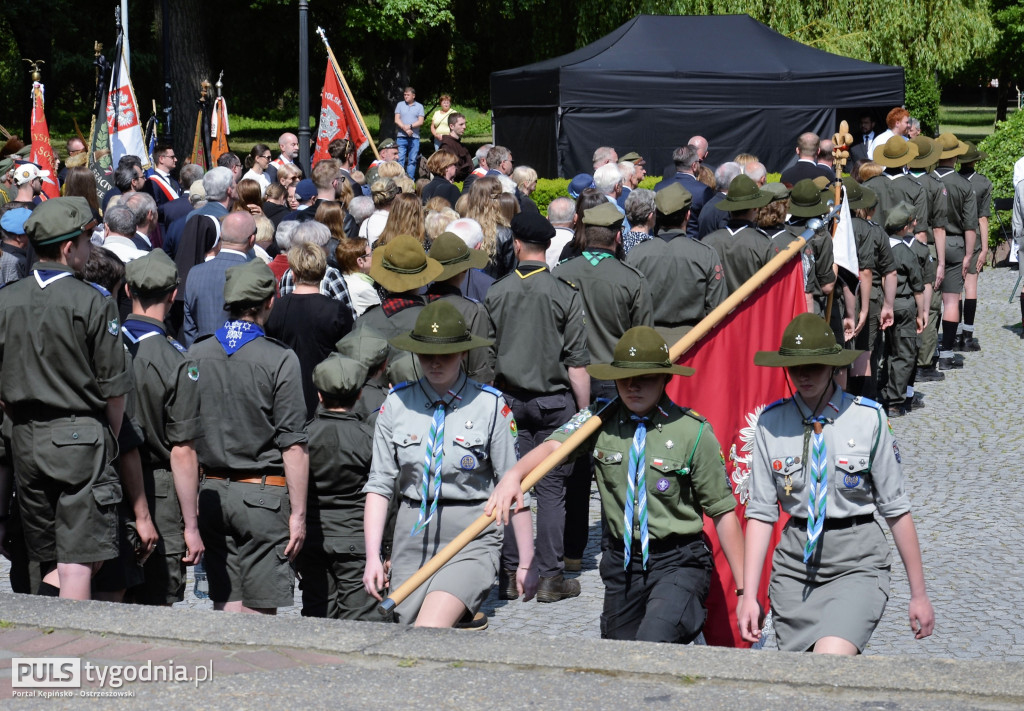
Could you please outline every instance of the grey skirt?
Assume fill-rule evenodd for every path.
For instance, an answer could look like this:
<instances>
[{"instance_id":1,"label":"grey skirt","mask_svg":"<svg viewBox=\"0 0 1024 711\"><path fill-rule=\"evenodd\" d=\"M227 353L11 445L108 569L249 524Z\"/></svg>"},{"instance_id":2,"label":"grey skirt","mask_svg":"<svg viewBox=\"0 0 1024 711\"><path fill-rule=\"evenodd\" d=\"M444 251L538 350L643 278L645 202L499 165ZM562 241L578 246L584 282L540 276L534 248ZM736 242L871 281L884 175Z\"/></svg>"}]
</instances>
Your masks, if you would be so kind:
<instances>
[{"instance_id":1,"label":"grey skirt","mask_svg":"<svg viewBox=\"0 0 1024 711\"><path fill-rule=\"evenodd\" d=\"M889 595L892 557L888 543L877 521L843 529L824 531L811 562L818 565L810 566L802 561L806 530L791 523L787 525L775 550L769 591L779 649L787 651L808 651L821 638L833 636L849 641L862 652L881 618Z\"/></svg>"},{"instance_id":2,"label":"grey skirt","mask_svg":"<svg viewBox=\"0 0 1024 711\"><path fill-rule=\"evenodd\" d=\"M427 594L438 590L447 592L459 599L474 614L486 598L494 582L498 571L503 528L492 525L459 552L429 579L396 607L396 620L402 624L413 624ZM419 515L419 503L404 499L399 504L392 555L391 590L395 589L408 579L432 557L481 515L486 501L472 502L452 502L439 504L436 514L426 528L415 536L409 534Z\"/></svg>"}]
</instances>

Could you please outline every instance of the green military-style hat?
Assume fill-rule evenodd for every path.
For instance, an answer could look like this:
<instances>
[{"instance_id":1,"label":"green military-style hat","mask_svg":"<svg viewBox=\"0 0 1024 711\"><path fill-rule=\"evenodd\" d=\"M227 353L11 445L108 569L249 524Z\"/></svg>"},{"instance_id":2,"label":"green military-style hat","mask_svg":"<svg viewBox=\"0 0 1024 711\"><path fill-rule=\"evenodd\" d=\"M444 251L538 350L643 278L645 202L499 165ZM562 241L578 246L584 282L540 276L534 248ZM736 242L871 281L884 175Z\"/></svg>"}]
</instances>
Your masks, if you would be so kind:
<instances>
[{"instance_id":1,"label":"green military-style hat","mask_svg":"<svg viewBox=\"0 0 1024 711\"><path fill-rule=\"evenodd\" d=\"M939 159L940 150L935 140L923 135L919 135L909 140L918 147L918 154L907 166L912 169L927 169L934 165Z\"/></svg>"},{"instance_id":2,"label":"green military-style hat","mask_svg":"<svg viewBox=\"0 0 1024 711\"><path fill-rule=\"evenodd\" d=\"M968 147L966 143L959 140L953 133L948 132L940 134L936 141L941 152L939 158L944 159L963 155L968 152Z\"/></svg>"},{"instance_id":3,"label":"green military-style hat","mask_svg":"<svg viewBox=\"0 0 1024 711\"><path fill-rule=\"evenodd\" d=\"M670 215L684 210L688 210L692 202L692 197L691 193L678 183L674 182L663 189L657 192L655 199L656 207L658 212L663 215Z\"/></svg>"},{"instance_id":4,"label":"green military-style hat","mask_svg":"<svg viewBox=\"0 0 1024 711\"><path fill-rule=\"evenodd\" d=\"M644 162L643 158L635 151L632 151L627 153L619 158L619 162L627 162L636 164L637 163L643 164Z\"/></svg>"},{"instance_id":5,"label":"green military-style hat","mask_svg":"<svg viewBox=\"0 0 1024 711\"><path fill-rule=\"evenodd\" d=\"M4 157L0 162L0 177L6 175L9 171L13 169L14 165L14 160L10 157Z\"/></svg>"},{"instance_id":6,"label":"green military-style hat","mask_svg":"<svg viewBox=\"0 0 1024 711\"><path fill-rule=\"evenodd\" d=\"M246 303L257 304L261 303L276 293L277 285L274 275L265 262L257 258L245 263L227 269L224 290L224 299L227 306L240 303Z\"/></svg>"},{"instance_id":7,"label":"green military-style hat","mask_svg":"<svg viewBox=\"0 0 1024 711\"><path fill-rule=\"evenodd\" d=\"M445 269L436 259L428 257L421 243L410 235L398 235L386 245L373 249L373 260L369 275L372 279L390 292L401 293L415 290L427 285L439 277Z\"/></svg>"},{"instance_id":8,"label":"green military-style hat","mask_svg":"<svg viewBox=\"0 0 1024 711\"><path fill-rule=\"evenodd\" d=\"M887 167L902 167L910 163L918 154L918 149L916 145L900 136L893 135L883 144L876 146L872 156L873 161Z\"/></svg>"},{"instance_id":9,"label":"green military-style hat","mask_svg":"<svg viewBox=\"0 0 1024 711\"><path fill-rule=\"evenodd\" d=\"M384 337L370 327L364 327L357 330L352 331L336 343L335 348L339 354L358 361L370 372L376 371L387 359L389 351L389 343Z\"/></svg>"},{"instance_id":10,"label":"green military-style hat","mask_svg":"<svg viewBox=\"0 0 1024 711\"><path fill-rule=\"evenodd\" d=\"M905 201L902 201L887 212L884 226L888 234L895 234L911 223L914 218L914 207Z\"/></svg>"},{"instance_id":11,"label":"green military-style hat","mask_svg":"<svg viewBox=\"0 0 1024 711\"><path fill-rule=\"evenodd\" d=\"M804 179L797 182L790 191L790 197L789 212L796 217L806 218L820 216L828 213L829 208L820 191L811 179Z\"/></svg>"},{"instance_id":12,"label":"green military-style hat","mask_svg":"<svg viewBox=\"0 0 1024 711\"><path fill-rule=\"evenodd\" d=\"M772 197L772 201L776 201L788 199L790 195L790 189L784 184L780 182L773 182L771 183L767 183L760 189L764 192L769 193Z\"/></svg>"},{"instance_id":13,"label":"green military-style hat","mask_svg":"<svg viewBox=\"0 0 1024 711\"><path fill-rule=\"evenodd\" d=\"M397 148L398 146L395 140L390 138L386 138L377 145L378 151L383 150L389 148Z\"/></svg>"},{"instance_id":14,"label":"green military-style hat","mask_svg":"<svg viewBox=\"0 0 1024 711\"><path fill-rule=\"evenodd\" d=\"M740 174L731 181L725 198L714 205L717 209L728 212L741 211L763 207L773 201L773 196L770 192L759 189L756 183L748 176Z\"/></svg>"},{"instance_id":15,"label":"green military-style hat","mask_svg":"<svg viewBox=\"0 0 1024 711\"><path fill-rule=\"evenodd\" d=\"M849 202L849 207L851 210L862 209L869 209L877 204L878 201L876 192L862 185L850 177L843 177L842 181L846 191L846 195Z\"/></svg>"},{"instance_id":16,"label":"green military-style hat","mask_svg":"<svg viewBox=\"0 0 1024 711\"><path fill-rule=\"evenodd\" d=\"M471 333L459 311L449 301L437 300L424 307L419 314L414 327L409 333L394 337L388 341L395 348L417 354L434 355L458 353L493 344L493 340L480 337Z\"/></svg>"},{"instance_id":17,"label":"green military-style hat","mask_svg":"<svg viewBox=\"0 0 1024 711\"><path fill-rule=\"evenodd\" d=\"M367 370L363 364L355 360L333 352L313 369L312 380L317 390L325 396L340 399L349 398L360 390L366 382Z\"/></svg>"},{"instance_id":18,"label":"green military-style hat","mask_svg":"<svg viewBox=\"0 0 1024 711\"><path fill-rule=\"evenodd\" d=\"M175 262L161 249L154 249L145 256L131 261L125 267L126 281L133 291L144 294L156 294L169 292L179 284L179 275Z\"/></svg>"},{"instance_id":19,"label":"green military-style hat","mask_svg":"<svg viewBox=\"0 0 1024 711\"><path fill-rule=\"evenodd\" d=\"M959 163L964 164L968 164L984 160L988 158L988 153L981 151L972 142L966 141L968 148L967 152L960 156Z\"/></svg>"},{"instance_id":20,"label":"green military-style hat","mask_svg":"<svg viewBox=\"0 0 1024 711\"><path fill-rule=\"evenodd\" d=\"M812 179L811 180L820 191L826 191L832 189L834 182L825 176L819 176Z\"/></svg>"},{"instance_id":21,"label":"green military-style hat","mask_svg":"<svg viewBox=\"0 0 1024 711\"><path fill-rule=\"evenodd\" d=\"M624 220L624 215L611 203L607 201L601 204L584 211L583 218L584 225L591 226L605 227L613 229L618 229L622 224Z\"/></svg>"},{"instance_id":22,"label":"green military-style hat","mask_svg":"<svg viewBox=\"0 0 1024 711\"><path fill-rule=\"evenodd\" d=\"M691 376L696 372L693 368L674 364L670 361L670 352L667 344L660 334L649 326L636 326L626 331L615 346L612 363L587 365L585 370L597 380L616 380L654 374Z\"/></svg>"},{"instance_id":23,"label":"green military-style hat","mask_svg":"<svg viewBox=\"0 0 1024 711\"><path fill-rule=\"evenodd\" d=\"M845 349L838 343L832 330L824 319L812 313L807 312L796 316L785 329L782 338L782 343L778 351L759 351L755 353L754 362L758 366L785 367L815 364L837 366L848 366L864 351Z\"/></svg>"},{"instance_id":24,"label":"green military-style hat","mask_svg":"<svg viewBox=\"0 0 1024 711\"><path fill-rule=\"evenodd\" d=\"M489 258L486 252L476 249L470 249L466 243L456 234L449 232L444 232L433 241L428 256L438 261L443 266L443 271L436 281L445 281L472 268L482 269L487 265Z\"/></svg>"},{"instance_id":25,"label":"green military-style hat","mask_svg":"<svg viewBox=\"0 0 1024 711\"><path fill-rule=\"evenodd\" d=\"M96 222L88 202L84 197L75 196L55 198L45 201L35 208L23 227L33 246L45 246L73 239L95 226Z\"/></svg>"}]
</instances>

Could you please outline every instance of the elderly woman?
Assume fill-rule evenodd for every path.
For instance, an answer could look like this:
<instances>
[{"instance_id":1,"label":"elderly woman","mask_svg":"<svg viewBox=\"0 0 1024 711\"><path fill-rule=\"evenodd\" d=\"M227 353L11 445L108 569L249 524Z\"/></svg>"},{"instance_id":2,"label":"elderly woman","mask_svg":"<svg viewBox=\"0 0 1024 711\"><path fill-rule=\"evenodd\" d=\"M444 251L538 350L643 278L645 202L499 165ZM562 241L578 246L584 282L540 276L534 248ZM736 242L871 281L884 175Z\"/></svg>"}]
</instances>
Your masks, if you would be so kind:
<instances>
[{"instance_id":1,"label":"elderly woman","mask_svg":"<svg viewBox=\"0 0 1024 711\"><path fill-rule=\"evenodd\" d=\"M523 212L530 211L540 213L536 205L531 196L537 187L538 176L536 170L528 166L522 165L515 167L510 177L515 184L519 192L518 196L520 207Z\"/></svg>"},{"instance_id":2,"label":"elderly woman","mask_svg":"<svg viewBox=\"0 0 1024 711\"><path fill-rule=\"evenodd\" d=\"M374 182L370 189L375 211L360 224L358 236L368 240L370 244L374 245L387 224L389 212L394 199L402 192L392 179L383 178Z\"/></svg>"},{"instance_id":3,"label":"elderly woman","mask_svg":"<svg viewBox=\"0 0 1024 711\"><path fill-rule=\"evenodd\" d=\"M450 207L454 207L460 196L460 192L453 182L458 160L454 153L443 149L434 152L427 161L427 169L434 177L423 189L421 196L422 201L425 205L430 199L436 196L447 200Z\"/></svg>"},{"instance_id":4,"label":"elderly woman","mask_svg":"<svg viewBox=\"0 0 1024 711\"><path fill-rule=\"evenodd\" d=\"M655 224L656 216L655 194L652 190L637 188L631 191L625 203L626 216L632 229L622 234L622 248L625 253L640 243L652 238L651 232Z\"/></svg>"},{"instance_id":5,"label":"elderly woman","mask_svg":"<svg viewBox=\"0 0 1024 711\"><path fill-rule=\"evenodd\" d=\"M317 246L325 255L326 261L326 248L331 238L330 230L324 225L315 221L306 221L300 223L292 235L292 247L308 242ZM355 314L345 281L340 271L336 268L327 266L324 276L320 282L319 287L320 293L333 299L343 302L351 311L354 319ZM296 286L293 272L290 268L283 275L280 281L280 294L284 296L292 292Z\"/></svg>"}]
</instances>

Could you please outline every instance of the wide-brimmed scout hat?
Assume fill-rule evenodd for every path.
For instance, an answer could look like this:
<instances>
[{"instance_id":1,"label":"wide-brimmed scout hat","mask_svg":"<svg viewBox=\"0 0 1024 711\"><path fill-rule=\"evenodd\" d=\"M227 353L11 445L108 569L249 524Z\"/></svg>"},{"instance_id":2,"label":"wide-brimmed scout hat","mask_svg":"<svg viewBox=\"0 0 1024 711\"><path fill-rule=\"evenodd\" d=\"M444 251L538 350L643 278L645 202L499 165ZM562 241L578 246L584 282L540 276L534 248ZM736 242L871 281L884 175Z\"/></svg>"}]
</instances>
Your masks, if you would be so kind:
<instances>
[{"instance_id":1,"label":"wide-brimmed scout hat","mask_svg":"<svg viewBox=\"0 0 1024 711\"><path fill-rule=\"evenodd\" d=\"M46 200L34 209L24 224L24 229L32 245L36 247L48 245L74 239L84 232L93 228L97 222L85 197L73 196L55 198Z\"/></svg>"},{"instance_id":2,"label":"wide-brimmed scout hat","mask_svg":"<svg viewBox=\"0 0 1024 711\"><path fill-rule=\"evenodd\" d=\"M788 199L790 195L790 189L784 184L780 182L770 182L761 187L762 191L771 194L773 201Z\"/></svg>"},{"instance_id":3,"label":"wide-brimmed scout hat","mask_svg":"<svg viewBox=\"0 0 1024 711\"><path fill-rule=\"evenodd\" d=\"M844 177L842 181L846 190L847 199L849 200L849 207L851 210L862 209L869 209L878 203L877 194L872 190L862 185L852 178L848 177Z\"/></svg>"},{"instance_id":4,"label":"wide-brimmed scout hat","mask_svg":"<svg viewBox=\"0 0 1024 711\"><path fill-rule=\"evenodd\" d=\"M902 137L893 135L885 143L875 147L872 157L873 161L887 167L903 167L918 156L918 148L913 142L906 140Z\"/></svg>"},{"instance_id":5,"label":"wide-brimmed scout hat","mask_svg":"<svg viewBox=\"0 0 1024 711\"><path fill-rule=\"evenodd\" d=\"M728 212L741 211L763 207L773 201L773 195L768 191L759 189L756 183L746 175L741 174L735 177L730 183L725 198L714 205L717 209Z\"/></svg>"},{"instance_id":6,"label":"wide-brimmed scout hat","mask_svg":"<svg viewBox=\"0 0 1024 711\"><path fill-rule=\"evenodd\" d=\"M445 269L436 259L428 257L421 243L410 235L398 235L385 246L378 247L373 250L373 260L369 275L373 280L389 291L399 293L411 291L422 287L437 279Z\"/></svg>"},{"instance_id":7,"label":"wide-brimmed scout hat","mask_svg":"<svg viewBox=\"0 0 1024 711\"><path fill-rule=\"evenodd\" d=\"M796 316L789 324L783 333L781 346L778 351L759 351L755 353L754 362L758 366L783 367L817 364L835 366L848 366L864 351L845 349L839 345L832 330L823 318L808 312Z\"/></svg>"},{"instance_id":8,"label":"wide-brimmed scout hat","mask_svg":"<svg viewBox=\"0 0 1024 711\"><path fill-rule=\"evenodd\" d=\"M487 264L489 260L488 254L484 251L476 249L470 249L466 243L454 233L444 232L433 241L428 256L438 261L443 266L443 271L436 281L445 281L472 268L483 269Z\"/></svg>"},{"instance_id":9,"label":"wide-brimmed scout hat","mask_svg":"<svg viewBox=\"0 0 1024 711\"><path fill-rule=\"evenodd\" d=\"M653 328L646 326L636 326L626 331L615 346L612 363L593 364L586 366L587 372L597 380L615 380L654 374L691 376L696 372L693 368L674 364L670 361L669 348L664 339Z\"/></svg>"},{"instance_id":10,"label":"wide-brimmed scout hat","mask_svg":"<svg viewBox=\"0 0 1024 711\"><path fill-rule=\"evenodd\" d=\"M918 147L918 155L907 165L912 169L925 169L929 168L939 160L939 156L940 150L935 140L923 135L919 135L909 140Z\"/></svg>"},{"instance_id":11,"label":"wide-brimmed scout hat","mask_svg":"<svg viewBox=\"0 0 1024 711\"><path fill-rule=\"evenodd\" d=\"M968 147L966 143L960 140L952 133L947 132L940 135L936 140L938 146L941 151L940 155L940 159L945 159L953 157L957 157L967 153Z\"/></svg>"},{"instance_id":12,"label":"wide-brimmed scout hat","mask_svg":"<svg viewBox=\"0 0 1024 711\"><path fill-rule=\"evenodd\" d=\"M390 339L389 343L395 348L417 354L433 355L458 353L493 344L493 340L480 337L471 333L459 311L450 302L439 300L431 303L420 311L413 329L408 333Z\"/></svg>"},{"instance_id":13,"label":"wide-brimmed scout hat","mask_svg":"<svg viewBox=\"0 0 1024 711\"><path fill-rule=\"evenodd\" d=\"M829 212L829 207L821 192L811 179L804 179L797 182L790 191L789 213L795 217L807 218L824 215Z\"/></svg>"},{"instance_id":14,"label":"wide-brimmed scout hat","mask_svg":"<svg viewBox=\"0 0 1024 711\"><path fill-rule=\"evenodd\" d=\"M988 159L988 153L981 151L971 142L967 141L968 151L960 156L959 163L964 164L972 163L983 160Z\"/></svg>"},{"instance_id":15,"label":"wide-brimmed scout hat","mask_svg":"<svg viewBox=\"0 0 1024 711\"><path fill-rule=\"evenodd\" d=\"M260 259L254 259L242 264L230 268L225 271L224 300L226 307L235 304L258 304L265 301L276 293L277 287L276 278L265 262Z\"/></svg>"}]
</instances>

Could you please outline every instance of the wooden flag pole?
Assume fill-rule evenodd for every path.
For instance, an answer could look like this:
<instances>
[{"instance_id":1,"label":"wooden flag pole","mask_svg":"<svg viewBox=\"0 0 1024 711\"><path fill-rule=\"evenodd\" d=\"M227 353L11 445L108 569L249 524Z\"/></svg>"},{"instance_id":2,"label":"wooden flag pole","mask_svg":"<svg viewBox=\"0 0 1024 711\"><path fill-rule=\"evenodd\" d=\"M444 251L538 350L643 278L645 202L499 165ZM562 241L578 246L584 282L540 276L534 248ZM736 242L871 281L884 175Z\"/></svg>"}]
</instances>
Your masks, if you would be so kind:
<instances>
[{"instance_id":1,"label":"wooden flag pole","mask_svg":"<svg viewBox=\"0 0 1024 711\"><path fill-rule=\"evenodd\" d=\"M812 219L801 236L774 257L670 348L670 359L673 363L684 353L714 328L730 313L765 283L790 260L801 252L806 242L819 226L836 215L840 208L836 207L820 221ZM429 560L407 580L384 599L377 608L381 615L387 615L492 523L498 514L496 510L492 515L482 515L478 518ZM525 477L521 484L521 490L525 493L554 468L566 460L572 452L600 427L603 422L601 414L618 400L613 400L588 419Z\"/></svg>"},{"instance_id":2,"label":"wooden flag pole","mask_svg":"<svg viewBox=\"0 0 1024 711\"><path fill-rule=\"evenodd\" d=\"M332 65L340 80L347 99L350 105L353 109L360 125L369 142L375 157L379 160L380 156L375 143L349 87L326 37L324 30L318 26L317 32L321 38L327 50Z\"/></svg>"}]
</instances>

